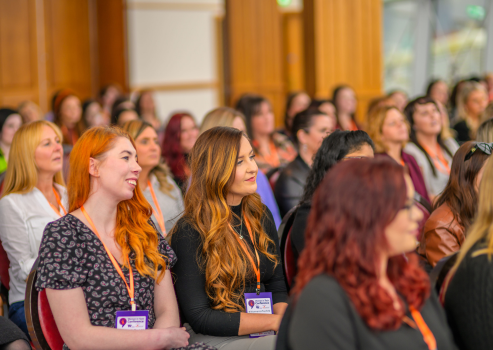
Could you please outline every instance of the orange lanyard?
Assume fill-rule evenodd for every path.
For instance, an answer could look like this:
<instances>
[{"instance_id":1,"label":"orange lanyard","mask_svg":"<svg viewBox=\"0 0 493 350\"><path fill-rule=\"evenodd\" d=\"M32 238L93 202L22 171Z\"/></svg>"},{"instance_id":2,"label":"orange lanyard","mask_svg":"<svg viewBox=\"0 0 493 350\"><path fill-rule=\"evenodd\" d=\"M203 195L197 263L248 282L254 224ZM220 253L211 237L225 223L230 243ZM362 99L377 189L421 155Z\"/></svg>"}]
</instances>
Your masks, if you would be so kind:
<instances>
[{"instance_id":1,"label":"orange lanyard","mask_svg":"<svg viewBox=\"0 0 493 350\"><path fill-rule=\"evenodd\" d=\"M428 154L432 157L434 164L437 169L443 173L450 174L450 168L447 161L443 156L443 152L438 144L437 145L437 151L435 156L430 152L429 148L423 145L423 147ZM439 161L436 161L437 157Z\"/></svg>"},{"instance_id":2,"label":"orange lanyard","mask_svg":"<svg viewBox=\"0 0 493 350\"><path fill-rule=\"evenodd\" d=\"M403 159L401 159L400 163L404 168L406 165Z\"/></svg>"},{"instance_id":3,"label":"orange lanyard","mask_svg":"<svg viewBox=\"0 0 493 350\"><path fill-rule=\"evenodd\" d=\"M50 205L55 212L61 217L62 217L61 212L60 214L59 208L61 208L62 208L65 216L67 213L64 207L61 202L60 198L57 192L53 186L53 190L57 203L59 207L58 209L49 202Z\"/></svg>"},{"instance_id":4,"label":"orange lanyard","mask_svg":"<svg viewBox=\"0 0 493 350\"><path fill-rule=\"evenodd\" d=\"M412 316L415 322L417 327L422 334L425 342L428 346L429 350L436 350L437 348L436 340L433 334L427 325L422 316L421 313L412 306L409 306L409 309Z\"/></svg>"},{"instance_id":5,"label":"orange lanyard","mask_svg":"<svg viewBox=\"0 0 493 350\"><path fill-rule=\"evenodd\" d=\"M280 162L278 152L273 141L270 141L269 145L270 153L271 154L268 154L262 155L265 160L268 164L274 168L280 166Z\"/></svg>"},{"instance_id":6,"label":"orange lanyard","mask_svg":"<svg viewBox=\"0 0 493 350\"><path fill-rule=\"evenodd\" d=\"M128 264L130 284L130 288L127 283L123 273L118 263L101 238L92 220L87 213L84 207L82 205L81 210L83 214L89 223L93 231L100 240L104 247L109 257L118 273L123 280L126 286L131 301L130 302L132 311L136 311L136 305L134 299L134 282L132 269L127 254L125 257Z\"/></svg>"},{"instance_id":7,"label":"orange lanyard","mask_svg":"<svg viewBox=\"0 0 493 350\"><path fill-rule=\"evenodd\" d=\"M252 233L250 224L247 218L245 216L245 224L247 228L247 230L249 234L255 251L257 261L257 265L255 265L254 261L245 244L242 239L239 238L237 234L234 235L240 244L245 253L248 257L252 265L252 266L257 278L257 285L256 292L258 296L260 293L261 286L260 285L260 262L254 239Z\"/></svg>"},{"instance_id":8,"label":"orange lanyard","mask_svg":"<svg viewBox=\"0 0 493 350\"><path fill-rule=\"evenodd\" d=\"M155 211L153 207L153 213L161 229L163 236L166 237L167 235L165 225L164 217L161 210L151 183L149 179L147 183L152 196L154 204L154 205L156 209Z\"/></svg>"}]
</instances>

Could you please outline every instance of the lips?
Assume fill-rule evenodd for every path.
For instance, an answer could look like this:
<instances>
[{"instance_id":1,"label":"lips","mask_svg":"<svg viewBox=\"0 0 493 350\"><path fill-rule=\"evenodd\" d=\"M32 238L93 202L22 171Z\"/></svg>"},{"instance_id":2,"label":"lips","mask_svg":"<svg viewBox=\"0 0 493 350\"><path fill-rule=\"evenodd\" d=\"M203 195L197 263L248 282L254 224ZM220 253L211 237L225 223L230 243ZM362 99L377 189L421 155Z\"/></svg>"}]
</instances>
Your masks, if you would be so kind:
<instances>
[{"instance_id":1,"label":"lips","mask_svg":"<svg viewBox=\"0 0 493 350\"><path fill-rule=\"evenodd\" d=\"M137 183L137 179L133 178L129 179L124 180L129 184L134 187L136 187Z\"/></svg>"},{"instance_id":2,"label":"lips","mask_svg":"<svg viewBox=\"0 0 493 350\"><path fill-rule=\"evenodd\" d=\"M252 176L252 177L246 180L246 181L251 182L255 182L255 176Z\"/></svg>"}]
</instances>

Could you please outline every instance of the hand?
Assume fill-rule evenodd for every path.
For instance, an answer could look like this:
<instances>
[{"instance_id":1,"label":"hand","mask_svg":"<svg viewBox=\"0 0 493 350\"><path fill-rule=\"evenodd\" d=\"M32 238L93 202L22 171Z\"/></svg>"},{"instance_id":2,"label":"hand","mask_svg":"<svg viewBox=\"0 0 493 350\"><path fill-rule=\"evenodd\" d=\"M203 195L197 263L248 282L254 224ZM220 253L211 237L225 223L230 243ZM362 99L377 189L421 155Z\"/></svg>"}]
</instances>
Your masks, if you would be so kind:
<instances>
[{"instance_id":1,"label":"hand","mask_svg":"<svg viewBox=\"0 0 493 350\"><path fill-rule=\"evenodd\" d=\"M186 332L185 327L171 327L160 330L163 336L164 340L163 345L164 349L180 348L188 345L188 340L190 336L188 332Z\"/></svg>"}]
</instances>

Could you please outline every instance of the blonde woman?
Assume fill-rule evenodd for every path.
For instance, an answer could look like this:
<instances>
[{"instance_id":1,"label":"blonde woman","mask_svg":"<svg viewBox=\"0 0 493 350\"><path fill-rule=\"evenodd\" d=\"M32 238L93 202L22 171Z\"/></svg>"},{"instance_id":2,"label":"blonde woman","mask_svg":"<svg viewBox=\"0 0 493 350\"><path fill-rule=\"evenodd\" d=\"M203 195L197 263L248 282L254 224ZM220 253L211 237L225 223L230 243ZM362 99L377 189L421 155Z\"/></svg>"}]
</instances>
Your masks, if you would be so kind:
<instances>
[{"instance_id":1,"label":"blonde woman","mask_svg":"<svg viewBox=\"0 0 493 350\"><path fill-rule=\"evenodd\" d=\"M482 121L483 114L488 104L488 96L485 87L479 83L470 81L463 84L458 100L458 115L457 113L458 120L453 127L457 133L457 141L460 143L475 139L476 133L477 130Z\"/></svg>"},{"instance_id":2,"label":"blonde woman","mask_svg":"<svg viewBox=\"0 0 493 350\"><path fill-rule=\"evenodd\" d=\"M493 142L493 119L488 119L482 123L478 129L476 137L476 141L481 142L486 142L488 143Z\"/></svg>"},{"instance_id":3,"label":"blonde woman","mask_svg":"<svg viewBox=\"0 0 493 350\"><path fill-rule=\"evenodd\" d=\"M24 299L27 277L38 255L38 251L45 227L48 223L56 220L66 214L68 200L64 182L61 171L63 166L62 133L56 125L47 121L35 121L21 127L15 134L10 151L10 160L6 175L3 195L0 201L0 238L10 261L10 284L9 299L10 303L9 318L28 335L24 311Z\"/></svg>"},{"instance_id":4,"label":"blonde woman","mask_svg":"<svg viewBox=\"0 0 493 350\"><path fill-rule=\"evenodd\" d=\"M158 139L157 133L152 125L147 122L140 120L134 120L128 122L123 125L123 129L128 132L135 142L139 164L142 170L138 180L141 189L146 199L151 205L153 209L152 219L155 225L164 236L169 232L182 213L184 208L182 194L179 188L172 178L171 173L166 164L162 162L160 158L161 150Z\"/></svg>"},{"instance_id":5,"label":"blonde woman","mask_svg":"<svg viewBox=\"0 0 493 350\"><path fill-rule=\"evenodd\" d=\"M447 315L448 322L457 344L461 350L484 350L493 348L493 339L491 335L491 326L493 322L493 308L491 291L493 290L493 262L492 258L493 250L493 198L491 194L493 190L493 162L488 162L484 168L484 173L479 188L479 202L476 218L469 230L465 241L462 246L455 265L449 274L450 281L446 290L444 304ZM493 144L485 144L489 147L482 146L481 151L491 154ZM469 153L479 152L478 147L473 147Z\"/></svg>"},{"instance_id":6,"label":"blonde woman","mask_svg":"<svg viewBox=\"0 0 493 350\"><path fill-rule=\"evenodd\" d=\"M199 131L202 133L214 127L221 126L232 127L237 129L246 133L247 131L245 120L242 113L229 107L219 107L207 113L203 120ZM277 228L278 228L281 223L281 218L278 205L276 202L272 189L266 176L261 171L257 175L257 192L260 196L263 203L268 207L272 214Z\"/></svg>"}]
</instances>

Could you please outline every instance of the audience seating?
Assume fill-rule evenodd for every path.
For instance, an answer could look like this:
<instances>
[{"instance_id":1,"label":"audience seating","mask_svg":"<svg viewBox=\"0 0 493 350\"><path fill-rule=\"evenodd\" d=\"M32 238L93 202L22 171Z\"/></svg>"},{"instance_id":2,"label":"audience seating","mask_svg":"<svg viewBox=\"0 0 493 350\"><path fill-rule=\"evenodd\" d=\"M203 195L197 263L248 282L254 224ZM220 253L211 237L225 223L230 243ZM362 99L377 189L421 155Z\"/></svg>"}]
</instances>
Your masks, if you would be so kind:
<instances>
[{"instance_id":1,"label":"audience seating","mask_svg":"<svg viewBox=\"0 0 493 350\"><path fill-rule=\"evenodd\" d=\"M1 281L0 288L0 296L5 304L8 306L9 305L8 300L9 282L10 284L9 269L10 263L7 254L4 249L2 244L0 240L0 283Z\"/></svg>"},{"instance_id":2,"label":"audience seating","mask_svg":"<svg viewBox=\"0 0 493 350\"><path fill-rule=\"evenodd\" d=\"M445 279L448 273L456 262L458 256L458 252L454 253L441 259L436 265L433 269L430 274L430 278L431 288L435 290L439 295L440 290Z\"/></svg>"},{"instance_id":3,"label":"audience seating","mask_svg":"<svg viewBox=\"0 0 493 350\"><path fill-rule=\"evenodd\" d=\"M37 273L38 261L37 259L30 273L27 282L25 302L26 318L28 330L33 344L36 350L62 350L64 343L57 328L54 318L49 305L45 290L38 293L35 287L35 283L37 278Z\"/></svg>"},{"instance_id":4,"label":"audience seating","mask_svg":"<svg viewBox=\"0 0 493 350\"><path fill-rule=\"evenodd\" d=\"M278 230L279 239L280 243L280 248L281 258L283 265L287 287L290 289L294 282L294 278L296 274L296 264L294 254L292 250L291 241L291 232L293 223L297 212L298 206L296 206L289 211L284 217L282 221Z\"/></svg>"}]
</instances>

